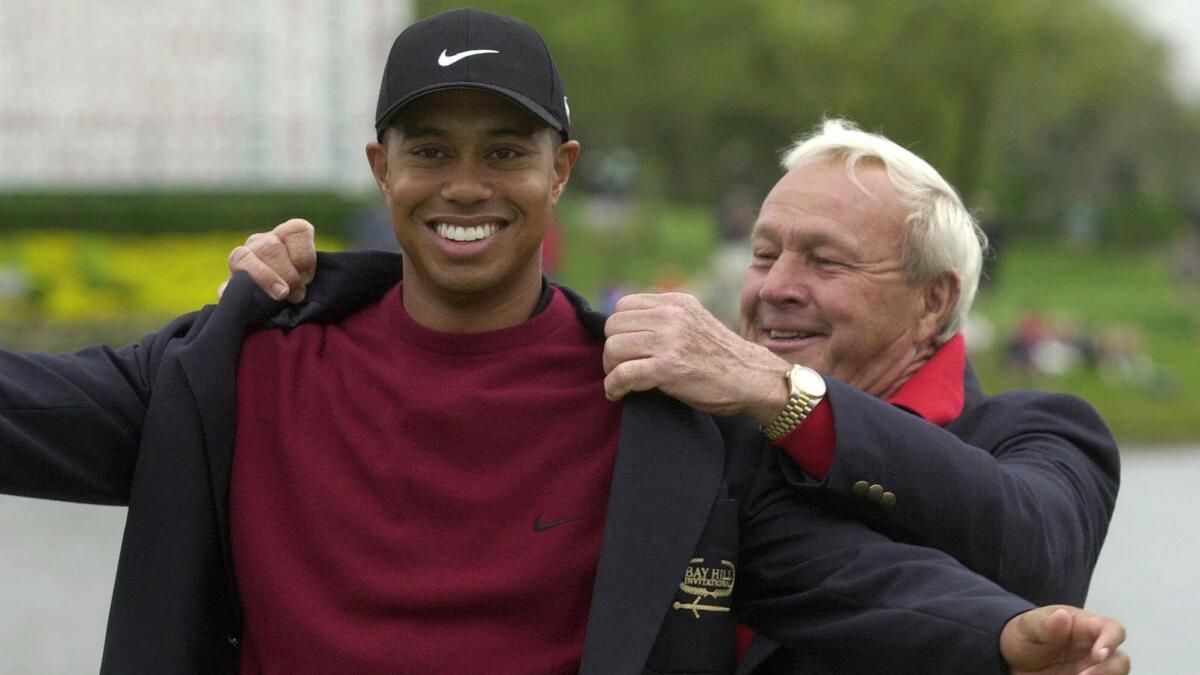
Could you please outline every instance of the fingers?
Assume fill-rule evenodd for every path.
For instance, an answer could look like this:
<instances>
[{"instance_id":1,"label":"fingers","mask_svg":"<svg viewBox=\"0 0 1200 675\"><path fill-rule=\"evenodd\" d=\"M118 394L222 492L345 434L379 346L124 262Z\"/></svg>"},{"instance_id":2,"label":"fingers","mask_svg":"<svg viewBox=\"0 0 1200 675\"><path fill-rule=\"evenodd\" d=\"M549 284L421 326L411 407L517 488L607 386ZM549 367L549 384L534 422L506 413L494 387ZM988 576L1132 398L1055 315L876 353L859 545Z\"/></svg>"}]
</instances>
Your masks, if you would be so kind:
<instances>
[{"instance_id":1,"label":"fingers","mask_svg":"<svg viewBox=\"0 0 1200 675\"><path fill-rule=\"evenodd\" d=\"M667 353L680 345L682 333L689 331L684 317L675 311L670 300L664 298L665 294L636 294L623 297L617 304L614 313L606 320L605 327L606 340L603 355L604 371L610 374L620 364L629 360L646 358ZM619 374L618 379L625 377Z\"/></svg>"},{"instance_id":2,"label":"fingers","mask_svg":"<svg viewBox=\"0 0 1200 675\"><path fill-rule=\"evenodd\" d=\"M626 296L617 302L614 313L607 320L605 326L606 339L603 354L603 364L606 374L605 387L609 400L618 400L631 391L644 391L660 387L667 383L671 371L684 372L681 362L687 362L687 338L702 328L692 319L699 312L706 312L697 300L689 295L677 293L635 294Z\"/></svg>"},{"instance_id":3,"label":"fingers","mask_svg":"<svg viewBox=\"0 0 1200 675\"><path fill-rule=\"evenodd\" d=\"M660 293L656 294L633 294L625 296L616 303L613 313L606 323L605 331L607 336L638 331L651 331L666 334L674 333L676 338L699 331L718 332L727 330L695 297L681 293Z\"/></svg>"},{"instance_id":4,"label":"fingers","mask_svg":"<svg viewBox=\"0 0 1200 675\"><path fill-rule=\"evenodd\" d=\"M1068 650L1072 616L1060 606L1046 606L1033 609L1016 616L1005 625L1001 632L1000 643L1001 654L1016 672L1027 672L1043 668ZM1086 647L1079 652L1086 653Z\"/></svg>"},{"instance_id":5,"label":"fingers","mask_svg":"<svg viewBox=\"0 0 1200 675\"><path fill-rule=\"evenodd\" d=\"M1061 606L1044 606L1019 616L1021 620L1020 626L1022 637L1030 643L1038 645L1065 645L1069 640L1074 618L1069 610Z\"/></svg>"},{"instance_id":6,"label":"fingers","mask_svg":"<svg viewBox=\"0 0 1200 675\"><path fill-rule=\"evenodd\" d=\"M1070 611L1065 608L1060 607L1053 610L1041 625L1040 640L1041 644L1058 644L1067 642L1073 625L1074 618Z\"/></svg>"},{"instance_id":7,"label":"fingers","mask_svg":"<svg viewBox=\"0 0 1200 675\"><path fill-rule=\"evenodd\" d=\"M654 346L659 343L653 334L646 332L634 332L613 335L605 340L602 358L603 366L605 373L610 373L620 364L627 361L651 357L662 351Z\"/></svg>"},{"instance_id":8,"label":"fingers","mask_svg":"<svg viewBox=\"0 0 1200 675\"><path fill-rule=\"evenodd\" d=\"M231 253L228 260L228 265L231 275L238 271L245 271L258 286L271 297L276 300L283 300L289 296L291 289L287 280L264 262L261 256L247 244L235 248ZM293 271L295 280L299 282L299 275ZM268 235L253 235L257 237Z\"/></svg>"},{"instance_id":9,"label":"fingers","mask_svg":"<svg viewBox=\"0 0 1200 675\"><path fill-rule=\"evenodd\" d=\"M257 233L249 237L244 245L234 249L229 258L228 265L231 274L239 270L246 271L258 286L274 299L295 302L304 299L307 285L314 276L316 259L313 226L305 220L292 219L278 226L269 233Z\"/></svg>"},{"instance_id":10,"label":"fingers","mask_svg":"<svg viewBox=\"0 0 1200 675\"><path fill-rule=\"evenodd\" d=\"M280 299L276 294L281 290L277 285L281 280L287 287L287 298L296 301L303 297L305 284L301 274L292 260L287 244L277 232L277 228L271 232L255 234L248 238L245 246L278 277L280 281L272 280L273 297Z\"/></svg>"},{"instance_id":11,"label":"fingers","mask_svg":"<svg viewBox=\"0 0 1200 675\"><path fill-rule=\"evenodd\" d=\"M668 292L666 293L637 293L624 296L614 305L614 314L634 310L642 310L666 307L676 307L690 311L699 311L706 312L700 302L693 296L685 293Z\"/></svg>"},{"instance_id":12,"label":"fingers","mask_svg":"<svg viewBox=\"0 0 1200 675\"><path fill-rule=\"evenodd\" d=\"M1126 639L1125 629L1123 625L1117 621L1100 617L1095 617L1101 624L1093 651L1102 660L1101 651L1107 649L1114 652Z\"/></svg>"},{"instance_id":13,"label":"fingers","mask_svg":"<svg viewBox=\"0 0 1200 675\"><path fill-rule=\"evenodd\" d=\"M1126 637L1124 626L1115 620L1099 616L1089 616L1086 621L1086 637L1092 638L1090 660L1097 664L1084 672L1090 675L1109 675L1113 673L1128 673L1130 658L1118 649L1124 642Z\"/></svg>"},{"instance_id":14,"label":"fingers","mask_svg":"<svg viewBox=\"0 0 1200 675\"><path fill-rule=\"evenodd\" d=\"M1127 675L1131 670L1131 659L1129 655L1119 650L1113 652L1102 662L1092 666L1081 672L1080 675Z\"/></svg>"},{"instance_id":15,"label":"fingers","mask_svg":"<svg viewBox=\"0 0 1200 675\"><path fill-rule=\"evenodd\" d=\"M606 375L604 384L607 397L611 400L619 400L631 391L643 391L655 388L661 383L655 374L657 371L655 353L656 336L650 332L639 331L628 333L617 333L606 339L603 350L602 361Z\"/></svg>"},{"instance_id":16,"label":"fingers","mask_svg":"<svg viewBox=\"0 0 1200 675\"><path fill-rule=\"evenodd\" d=\"M635 359L622 362L615 366L606 376L604 382L606 397L613 402L619 400L632 391L647 391L656 387L655 365L651 359Z\"/></svg>"},{"instance_id":17,"label":"fingers","mask_svg":"<svg viewBox=\"0 0 1200 675\"><path fill-rule=\"evenodd\" d=\"M649 330L664 326L663 322L655 319L655 315L651 310L643 309L626 309L622 310L618 308L605 322L605 335L611 337L618 334Z\"/></svg>"},{"instance_id":18,"label":"fingers","mask_svg":"<svg viewBox=\"0 0 1200 675\"><path fill-rule=\"evenodd\" d=\"M1078 610L1081 615L1076 618L1076 644L1080 644L1081 651L1085 648L1089 649L1087 661L1091 666L1082 671L1081 675L1123 675L1129 672L1131 665L1130 657L1118 649L1125 641L1125 629L1118 621L1089 613L1084 610Z\"/></svg>"},{"instance_id":19,"label":"fingers","mask_svg":"<svg viewBox=\"0 0 1200 675\"><path fill-rule=\"evenodd\" d=\"M316 264L315 230L312 224L303 219L291 219L276 227L273 232L286 246L290 262L299 274L301 281L306 285L311 282L315 274Z\"/></svg>"},{"instance_id":20,"label":"fingers","mask_svg":"<svg viewBox=\"0 0 1200 675\"><path fill-rule=\"evenodd\" d=\"M760 346L746 341L727 328L690 295L678 293L628 295L618 301L605 326L606 339L603 363L606 374L606 392L614 401L630 391L657 389L701 411L722 415L748 414L760 421L772 420L786 403L788 391L783 375L789 367L787 362Z\"/></svg>"},{"instance_id":21,"label":"fingers","mask_svg":"<svg viewBox=\"0 0 1200 675\"><path fill-rule=\"evenodd\" d=\"M1018 615L1001 632L1001 653L1016 673L1049 672L1048 667L1058 664L1059 669L1052 672L1078 672L1082 675L1123 675L1129 672L1130 658L1118 649L1125 639L1124 627L1117 621L1078 608L1065 606L1046 606Z\"/></svg>"}]
</instances>

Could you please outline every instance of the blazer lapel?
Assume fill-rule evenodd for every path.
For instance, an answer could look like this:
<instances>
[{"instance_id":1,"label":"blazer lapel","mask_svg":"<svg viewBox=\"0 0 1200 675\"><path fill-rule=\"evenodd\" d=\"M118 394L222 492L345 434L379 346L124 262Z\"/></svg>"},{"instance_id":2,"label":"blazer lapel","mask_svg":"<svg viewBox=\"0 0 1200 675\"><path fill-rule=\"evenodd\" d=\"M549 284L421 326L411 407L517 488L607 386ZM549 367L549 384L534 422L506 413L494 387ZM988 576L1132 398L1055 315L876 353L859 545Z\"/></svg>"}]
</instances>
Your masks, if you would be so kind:
<instances>
[{"instance_id":1,"label":"blazer lapel","mask_svg":"<svg viewBox=\"0 0 1200 675\"><path fill-rule=\"evenodd\" d=\"M623 410L619 445L580 671L581 675L613 675L642 672L672 599L700 537L721 484L725 456L720 432L709 418L657 392L627 396Z\"/></svg>"},{"instance_id":2,"label":"blazer lapel","mask_svg":"<svg viewBox=\"0 0 1200 675\"><path fill-rule=\"evenodd\" d=\"M208 474L221 547L232 589L232 563L229 522L228 495L236 426L236 365L242 341L249 327L263 322L278 310L279 304L255 289L248 276L239 273L230 283L225 294L226 298L214 309L197 336L179 352L179 361L197 403L208 466Z\"/></svg>"}]
</instances>

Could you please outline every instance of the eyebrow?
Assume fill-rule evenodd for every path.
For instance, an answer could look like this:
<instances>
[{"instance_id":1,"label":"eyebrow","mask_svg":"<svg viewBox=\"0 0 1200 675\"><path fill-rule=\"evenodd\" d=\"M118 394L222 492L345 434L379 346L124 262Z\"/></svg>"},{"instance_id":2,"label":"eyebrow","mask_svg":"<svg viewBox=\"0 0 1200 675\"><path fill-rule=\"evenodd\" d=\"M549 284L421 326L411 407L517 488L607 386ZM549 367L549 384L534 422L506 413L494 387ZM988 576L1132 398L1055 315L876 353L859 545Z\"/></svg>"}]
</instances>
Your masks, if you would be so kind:
<instances>
[{"instance_id":1,"label":"eyebrow","mask_svg":"<svg viewBox=\"0 0 1200 675\"><path fill-rule=\"evenodd\" d=\"M799 236L799 243L806 248L813 249L828 246L843 252L849 252L853 250L853 245L832 233L822 231L818 232L807 232ZM756 223L751 233L751 239L765 240L774 243L782 243L785 235L789 233L789 226L785 224L766 223ZM797 241L793 236L792 241Z\"/></svg>"}]
</instances>

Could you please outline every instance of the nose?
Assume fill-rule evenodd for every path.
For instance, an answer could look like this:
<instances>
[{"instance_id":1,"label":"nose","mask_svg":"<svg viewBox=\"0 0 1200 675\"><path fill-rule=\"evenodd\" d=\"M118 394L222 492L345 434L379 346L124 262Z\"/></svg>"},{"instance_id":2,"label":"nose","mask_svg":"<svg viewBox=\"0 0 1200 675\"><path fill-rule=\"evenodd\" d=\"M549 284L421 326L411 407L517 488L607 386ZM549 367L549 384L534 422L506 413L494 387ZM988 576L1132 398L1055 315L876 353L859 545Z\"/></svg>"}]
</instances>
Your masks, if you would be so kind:
<instances>
[{"instance_id":1,"label":"nose","mask_svg":"<svg viewBox=\"0 0 1200 675\"><path fill-rule=\"evenodd\" d=\"M473 204L485 201L492 196L492 188L486 174L486 168L473 161L464 159L456 162L442 186L441 193L442 198L449 202L460 204Z\"/></svg>"},{"instance_id":2,"label":"nose","mask_svg":"<svg viewBox=\"0 0 1200 675\"><path fill-rule=\"evenodd\" d=\"M771 305L806 305L812 300L808 283L809 278L803 260L798 256L785 252L776 260L767 273L759 290L759 299Z\"/></svg>"}]
</instances>

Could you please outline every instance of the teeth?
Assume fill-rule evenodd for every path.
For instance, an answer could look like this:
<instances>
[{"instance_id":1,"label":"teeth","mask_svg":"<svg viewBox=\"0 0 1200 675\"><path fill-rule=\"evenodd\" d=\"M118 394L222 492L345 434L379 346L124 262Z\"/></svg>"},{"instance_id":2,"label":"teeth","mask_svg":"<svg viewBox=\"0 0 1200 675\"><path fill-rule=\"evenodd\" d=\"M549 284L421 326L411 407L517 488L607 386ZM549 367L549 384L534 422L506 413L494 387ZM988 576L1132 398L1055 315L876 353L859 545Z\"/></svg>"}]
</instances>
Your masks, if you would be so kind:
<instances>
[{"instance_id":1,"label":"teeth","mask_svg":"<svg viewBox=\"0 0 1200 675\"><path fill-rule=\"evenodd\" d=\"M453 241L468 242L487 238L497 233L500 227L497 223L491 223L475 226L459 226L442 223L437 223L436 228L437 233L442 237Z\"/></svg>"},{"instance_id":2,"label":"teeth","mask_svg":"<svg viewBox=\"0 0 1200 675\"><path fill-rule=\"evenodd\" d=\"M801 337L801 333L794 331L770 330L768 335L773 339L792 339Z\"/></svg>"}]
</instances>

